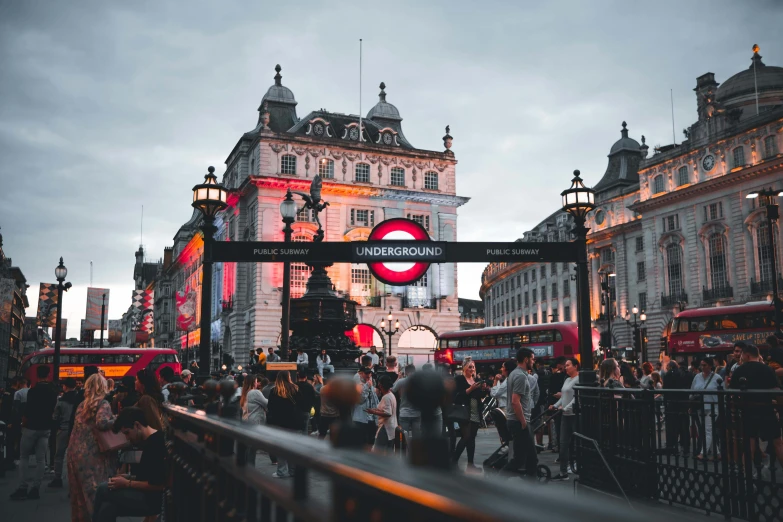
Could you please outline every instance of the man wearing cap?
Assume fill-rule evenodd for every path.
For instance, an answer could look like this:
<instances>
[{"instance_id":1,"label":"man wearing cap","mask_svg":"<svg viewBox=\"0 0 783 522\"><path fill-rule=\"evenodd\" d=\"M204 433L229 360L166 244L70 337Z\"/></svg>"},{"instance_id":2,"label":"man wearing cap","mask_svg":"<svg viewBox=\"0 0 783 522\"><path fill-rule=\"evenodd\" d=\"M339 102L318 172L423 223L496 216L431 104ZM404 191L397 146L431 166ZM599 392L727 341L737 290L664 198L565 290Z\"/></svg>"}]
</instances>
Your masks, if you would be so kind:
<instances>
[{"instance_id":1,"label":"man wearing cap","mask_svg":"<svg viewBox=\"0 0 783 522\"><path fill-rule=\"evenodd\" d=\"M181 378L184 383L190 388L194 387L193 379L193 375L191 371L186 369L181 372Z\"/></svg>"}]
</instances>

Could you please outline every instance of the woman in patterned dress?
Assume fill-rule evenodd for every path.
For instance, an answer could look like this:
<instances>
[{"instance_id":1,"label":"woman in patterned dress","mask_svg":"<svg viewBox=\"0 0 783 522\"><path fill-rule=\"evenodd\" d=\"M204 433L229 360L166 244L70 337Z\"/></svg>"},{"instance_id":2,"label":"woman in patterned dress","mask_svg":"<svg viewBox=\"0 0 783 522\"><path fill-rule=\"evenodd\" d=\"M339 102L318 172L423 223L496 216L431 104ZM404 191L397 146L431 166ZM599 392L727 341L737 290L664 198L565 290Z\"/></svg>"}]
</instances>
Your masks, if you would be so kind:
<instances>
[{"instance_id":1,"label":"woman in patterned dress","mask_svg":"<svg viewBox=\"0 0 783 522\"><path fill-rule=\"evenodd\" d=\"M97 486L114 475L117 469L117 452L101 453L92 428L102 431L111 430L115 418L112 414L110 404L105 398L108 388L105 378L98 374L93 374L86 382L84 388L84 400L78 407L68 449L67 466L72 515L72 522L91 521L93 506Z\"/></svg>"}]
</instances>

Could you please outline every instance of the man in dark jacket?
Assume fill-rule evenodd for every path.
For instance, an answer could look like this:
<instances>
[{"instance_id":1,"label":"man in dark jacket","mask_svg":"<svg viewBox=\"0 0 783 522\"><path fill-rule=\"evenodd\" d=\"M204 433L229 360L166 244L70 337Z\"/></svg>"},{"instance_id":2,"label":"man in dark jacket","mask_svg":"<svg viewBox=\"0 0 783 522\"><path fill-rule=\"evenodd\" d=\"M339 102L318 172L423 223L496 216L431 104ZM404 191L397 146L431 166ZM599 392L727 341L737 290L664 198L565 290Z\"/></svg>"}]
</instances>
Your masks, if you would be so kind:
<instances>
[{"instance_id":1,"label":"man in dark jacket","mask_svg":"<svg viewBox=\"0 0 783 522\"><path fill-rule=\"evenodd\" d=\"M52 417L57 401L57 393L52 383L47 381L51 369L47 366L38 366L37 371L38 383L27 393L27 402L22 423L22 434L20 444L20 483L16 491L10 495L11 500L40 499L39 489L43 478L45 467L45 458L52 422ZM33 453L36 457L36 475L32 481L28 480L29 458ZM33 487L27 488L30 481Z\"/></svg>"},{"instance_id":2,"label":"man in dark jacket","mask_svg":"<svg viewBox=\"0 0 783 522\"><path fill-rule=\"evenodd\" d=\"M690 420L686 403L689 395L687 391L684 392L664 394L665 419L666 425L666 447L675 452L679 444L686 455L689 451L690 447L689 427ZM663 379L663 390L689 390L692 377L684 375L677 362L671 360L667 366L667 371Z\"/></svg>"},{"instance_id":3,"label":"man in dark jacket","mask_svg":"<svg viewBox=\"0 0 783 522\"><path fill-rule=\"evenodd\" d=\"M79 400L76 390L76 381L72 378L65 378L62 382L63 394L57 402L53 413L54 426L57 430L56 437L56 452L54 462L54 469L55 477L48 485L52 488L59 488L63 487L62 475L63 469L63 464L72 428L71 419Z\"/></svg>"},{"instance_id":4,"label":"man in dark jacket","mask_svg":"<svg viewBox=\"0 0 783 522\"><path fill-rule=\"evenodd\" d=\"M298 388L296 396L296 403L299 410L302 414L302 428L305 434L309 434L309 428L310 414L312 409L315 405L318 395L313 387L307 380L307 371L300 367L297 373L297 384Z\"/></svg>"}]
</instances>

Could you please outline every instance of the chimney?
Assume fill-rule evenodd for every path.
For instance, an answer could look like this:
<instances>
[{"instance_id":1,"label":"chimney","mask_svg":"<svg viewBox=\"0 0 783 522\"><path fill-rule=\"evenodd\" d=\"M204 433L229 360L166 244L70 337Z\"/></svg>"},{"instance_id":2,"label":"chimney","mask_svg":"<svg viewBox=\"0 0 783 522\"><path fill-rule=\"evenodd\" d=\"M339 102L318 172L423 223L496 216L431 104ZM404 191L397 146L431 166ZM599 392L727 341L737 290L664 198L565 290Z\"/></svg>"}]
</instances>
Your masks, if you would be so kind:
<instances>
[{"instance_id":1,"label":"chimney","mask_svg":"<svg viewBox=\"0 0 783 522\"><path fill-rule=\"evenodd\" d=\"M165 270L171 265L173 258L173 247L165 247L164 250L163 265L163 269Z\"/></svg>"}]
</instances>

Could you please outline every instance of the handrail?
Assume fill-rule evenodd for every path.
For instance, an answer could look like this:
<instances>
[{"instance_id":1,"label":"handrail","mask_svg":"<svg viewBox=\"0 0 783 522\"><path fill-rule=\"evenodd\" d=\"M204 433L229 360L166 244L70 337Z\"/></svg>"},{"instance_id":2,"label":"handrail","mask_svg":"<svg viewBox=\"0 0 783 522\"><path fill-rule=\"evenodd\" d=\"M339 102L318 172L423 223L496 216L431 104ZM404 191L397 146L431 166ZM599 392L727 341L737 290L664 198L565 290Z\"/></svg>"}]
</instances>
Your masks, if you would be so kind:
<instances>
[{"instance_id":1,"label":"handrail","mask_svg":"<svg viewBox=\"0 0 783 522\"><path fill-rule=\"evenodd\" d=\"M574 432L573 436L590 442L599 455L607 471L608 471L619 490L632 510L636 511L626 494L622 486L608 463L601 450L597 441L578 432Z\"/></svg>"},{"instance_id":2,"label":"handrail","mask_svg":"<svg viewBox=\"0 0 783 522\"><path fill-rule=\"evenodd\" d=\"M414 519L467 521L554 520L596 519L624 521L628 519L626 510L610 508L596 501L582 499L578 502L566 500L555 490L516 481L511 485L496 480L482 479L413 466L400 459L353 450L332 448L327 442L284 430L259 425L251 426L240 422L205 414L203 411L165 404L164 409L175 429L173 449L175 461L185 468L198 468L199 464L188 460L203 458L202 467L215 466L235 484L234 488L269 495L278 492L273 502L296 515L301 520L337 520L346 507L337 501L353 494L357 502L369 502L387 513L402 512ZM292 482L286 483L262 476L259 471L245 464L244 451L247 447L266 451L295 465L297 474ZM333 493L329 499L308 499L307 474L311 470L331 480ZM188 477L199 473L175 473L172 488L176 493L178 476L183 491L193 484ZM223 448L230 447L235 454L231 457L224 449L219 455L209 451L210 446ZM221 482L212 478L200 479L199 484ZM198 520L211 520L209 514L203 513ZM235 510L242 512L242 506L234 506ZM289 493L284 490L286 486L293 488ZM225 499L218 498L217 503L222 504ZM174 515L173 520L183 519Z\"/></svg>"},{"instance_id":3,"label":"handrail","mask_svg":"<svg viewBox=\"0 0 783 522\"><path fill-rule=\"evenodd\" d=\"M772 390L748 389L749 390L731 389L721 389L711 390L681 388L683 389L658 389L654 390L637 388L606 388L590 386L583 386L577 385L573 389L583 391L590 391L613 395L621 394L636 395L647 393L658 395L676 394L680 396L685 394L692 395L738 395L767 396L774 397L783 395L783 390L778 389Z\"/></svg>"}]
</instances>

